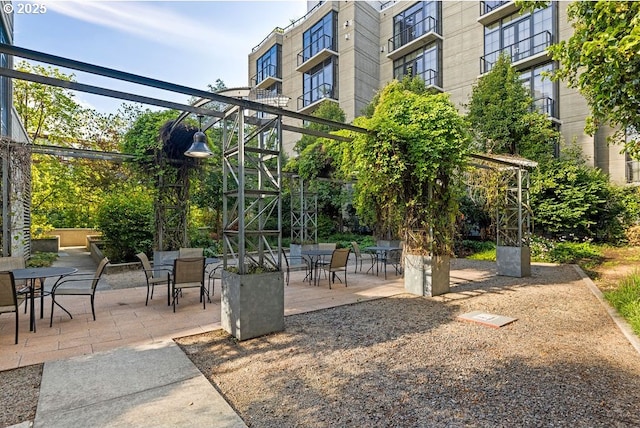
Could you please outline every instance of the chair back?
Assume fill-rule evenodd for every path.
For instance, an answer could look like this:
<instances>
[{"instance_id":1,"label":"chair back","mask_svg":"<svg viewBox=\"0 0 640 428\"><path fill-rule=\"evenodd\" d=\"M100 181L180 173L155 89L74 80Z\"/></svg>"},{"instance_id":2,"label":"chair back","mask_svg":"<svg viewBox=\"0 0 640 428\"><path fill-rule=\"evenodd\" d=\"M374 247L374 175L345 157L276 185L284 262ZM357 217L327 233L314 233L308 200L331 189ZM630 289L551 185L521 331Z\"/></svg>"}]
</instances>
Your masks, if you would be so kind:
<instances>
[{"instance_id":1,"label":"chair back","mask_svg":"<svg viewBox=\"0 0 640 428\"><path fill-rule=\"evenodd\" d=\"M183 258L185 258L200 257L204 255L204 248L188 248L180 247L178 253L178 257Z\"/></svg>"},{"instance_id":2,"label":"chair back","mask_svg":"<svg viewBox=\"0 0 640 428\"><path fill-rule=\"evenodd\" d=\"M143 269L145 273L145 276L149 279L153 277L153 273L152 269L151 264L147 256L144 252L141 252L135 255L141 261Z\"/></svg>"},{"instance_id":3,"label":"chair back","mask_svg":"<svg viewBox=\"0 0 640 428\"><path fill-rule=\"evenodd\" d=\"M330 269L346 267L350 251L350 248L341 248L339 249L335 249L332 254L330 265Z\"/></svg>"},{"instance_id":4,"label":"chair back","mask_svg":"<svg viewBox=\"0 0 640 428\"><path fill-rule=\"evenodd\" d=\"M191 258L179 258L175 259L173 272L174 278L174 284L178 284L193 283L197 282L202 284L204 283L205 261L205 257L193 257Z\"/></svg>"},{"instance_id":5,"label":"chair back","mask_svg":"<svg viewBox=\"0 0 640 428\"><path fill-rule=\"evenodd\" d=\"M0 274L0 308L5 307L17 306L17 300L14 277L12 272L8 271L2 271Z\"/></svg>"},{"instance_id":6,"label":"chair back","mask_svg":"<svg viewBox=\"0 0 640 428\"><path fill-rule=\"evenodd\" d=\"M97 268L96 272L92 281L91 289L92 289L95 294L95 292L100 279L106 267L109 263L109 259L105 256L100 262Z\"/></svg>"},{"instance_id":7,"label":"chair back","mask_svg":"<svg viewBox=\"0 0 640 428\"><path fill-rule=\"evenodd\" d=\"M0 271L12 271L16 269L24 269L26 266L25 259L20 256L11 256L9 257L0 257ZM21 280L13 282L20 288L24 287L27 283L27 280Z\"/></svg>"},{"instance_id":8,"label":"chair back","mask_svg":"<svg viewBox=\"0 0 640 428\"><path fill-rule=\"evenodd\" d=\"M353 251L357 259L361 257L361 254L359 246L357 242L353 241L352 240L351 244Z\"/></svg>"},{"instance_id":9,"label":"chair back","mask_svg":"<svg viewBox=\"0 0 640 428\"><path fill-rule=\"evenodd\" d=\"M317 243L317 248L320 250L335 250L336 248L336 243L319 243L318 245Z\"/></svg>"}]
</instances>

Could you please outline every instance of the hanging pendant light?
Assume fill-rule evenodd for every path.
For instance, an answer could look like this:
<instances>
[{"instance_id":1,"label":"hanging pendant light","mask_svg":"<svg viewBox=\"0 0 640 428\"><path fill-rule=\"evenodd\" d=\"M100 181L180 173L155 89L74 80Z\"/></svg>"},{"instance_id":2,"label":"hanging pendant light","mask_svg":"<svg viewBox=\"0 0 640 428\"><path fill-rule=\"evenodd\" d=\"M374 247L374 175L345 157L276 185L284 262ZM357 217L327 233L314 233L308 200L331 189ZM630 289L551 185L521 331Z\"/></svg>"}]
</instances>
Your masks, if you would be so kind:
<instances>
[{"instance_id":1,"label":"hanging pendant light","mask_svg":"<svg viewBox=\"0 0 640 428\"><path fill-rule=\"evenodd\" d=\"M199 129L193 136L193 143L189 148L184 154L187 156L197 158L204 158L212 156L213 152L209 148L207 142L207 138L206 134L202 130L202 115L198 115L199 121Z\"/></svg>"}]
</instances>

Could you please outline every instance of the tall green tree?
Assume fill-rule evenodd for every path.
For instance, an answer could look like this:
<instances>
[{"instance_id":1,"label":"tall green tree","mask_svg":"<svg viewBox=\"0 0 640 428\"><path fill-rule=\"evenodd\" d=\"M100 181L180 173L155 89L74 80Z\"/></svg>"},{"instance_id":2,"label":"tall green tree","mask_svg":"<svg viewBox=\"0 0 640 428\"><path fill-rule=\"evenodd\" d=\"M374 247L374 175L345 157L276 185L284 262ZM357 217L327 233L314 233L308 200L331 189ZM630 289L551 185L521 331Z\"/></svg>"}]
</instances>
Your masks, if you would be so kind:
<instances>
[{"instance_id":1,"label":"tall green tree","mask_svg":"<svg viewBox=\"0 0 640 428\"><path fill-rule=\"evenodd\" d=\"M532 110L532 98L522 83L518 74L512 67L508 56L501 54L489 73L481 77L473 88L471 97L467 106L468 112L467 117L477 144L476 150L483 152L499 154L517 154L537 160L541 157L549 157L553 152L553 144L557 142L559 134L555 132L549 119L543 114Z\"/></svg>"},{"instance_id":2,"label":"tall green tree","mask_svg":"<svg viewBox=\"0 0 640 428\"><path fill-rule=\"evenodd\" d=\"M560 67L552 77L557 80L566 80L569 86L578 89L588 102L592 116L587 120L586 132L593 134L600 125L606 124L618 130L610 140L616 142L624 142L624 132L629 128L640 130L640 2L632 1L576 1L568 5L567 12L574 31L571 37L550 47L549 51L553 59L559 61ZM624 148L636 158L640 157L640 141L637 136L624 143Z\"/></svg>"}]
</instances>

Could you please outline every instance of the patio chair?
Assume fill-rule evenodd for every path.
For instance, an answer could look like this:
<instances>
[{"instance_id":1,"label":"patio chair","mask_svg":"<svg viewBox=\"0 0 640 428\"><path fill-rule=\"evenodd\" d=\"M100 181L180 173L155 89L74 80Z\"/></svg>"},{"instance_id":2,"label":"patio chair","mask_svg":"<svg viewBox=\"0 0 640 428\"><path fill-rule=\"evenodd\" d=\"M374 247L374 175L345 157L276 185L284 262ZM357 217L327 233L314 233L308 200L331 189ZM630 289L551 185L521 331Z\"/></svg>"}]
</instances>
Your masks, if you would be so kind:
<instances>
[{"instance_id":1,"label":"patio chair","mask_svg":"<svg viewBox=\"0 0 640 428\"><path fill-rule=\"evenodd\" d=\"M298 270L305 269L305 278L308 274L309 265L304 257L300 259L304 261L300 263L290 264L289 260L284 248L282 248L282 252L283 258L285 265L285 275L286 285L289 285L290 275L291 270Z\"/></svg>"},{"instance_id":2,"label":"patio chair","mask_svg":"<svg viewBox=\"0 0 640 428\"><path fill-rule=\"evenodd\" d=\"M154 269L151 264L147 256L143 251L135 255L141 261L147 284L147 291L145 305L148 305L149 298L153 298L155 284L167 284L167 292L169 296L170 291L171 269L165 268L160 268Z\"/></svg>"},{"instance_id":3,"label":"patio chair","mask_svg":"<svg viewBox=\"0 0 640 428\"><path fill-rule=\"evenodd\" d=\"M173 311L175 313L175 307L181 294L183 289L192 288L199 288L200 300L203 304L203 309L206 309L206 302L203 295L207 294L208 299L208 291L204 285L205 267L205 257L194 257L192 258L179 258L175 259L171 284L171 291Z\"/></svg>"},{"instance_id":4,"label":"patio chair","mask_svg":"<svg viewBox=\"0 0 640 428\"><path fill-rule=\"evenodd\" d=\"M20 256L10 256L8 257L0 257L0 271L12 271L15 269L24 269L26 265L24 258ZM14 280L16 291L18 294L24 297L28 294L29 290L27 286L27 280ZM28 299L26 299L24 311L25 315L27 313L28 305ZM40 290L42 290L43 279L40 282ZM42 298L45 293L41 293Z\"/></svg>"},{"instance_id":5,"label":"patio chair","mask_svg":"<svg viewBox=\"0 0 640 428\"><path fill-rule=\"evenodd\" d=\"M91 309L94 321L96 320L94 302L96 289L104 271L109 262L109 258L105 257L100 262L94 274L86 273L78 273L64 276L57 280L50 291L52 301L51 306L50 323L50 327L52 326L54 311L56 305L64 311L73 319L72 314L55 299L60 296L90 296Z\"/></svg>"},{"instance_id":6,"label":"patio chair","mask_svg":"<svg viewBox=\"0 0 640 428\"><path fill-rule=\"evenodd\" d=\"M347 263L350 252L350 248L340 248L333 251L330 262L317 262L317 267L329 273L329 287L331 290L331 283L335 281L338 273L342 271L344 273L345 287L347 286ZM319 275L315 278L319 283ZM337 280L340 280L339 276Z\"/></svg>"},{"instance_id":7,"label":"patio chair","mask_svg":"<svg viewBox=\"0 0 640 428\"><path fill-rule=\"evenodd\" d=\"M18 295L16 292L16 286L12 271L2 271L0 274L0 314L7 313L15 313L15 344L18 344L18 330L19 324L18 313L20 304L26 300L24 295Z\"/></svg>"},{"instance_id":8,"label":"patio chair","mask_svg":"<svg viewBox=\"0 0 640 428\"><path fill-rule=\"evenodd\" d=\"M363 259L367 259L371 261L371 266L372 268L376 260L374 254L368 253L362 253L359 246L357 242L353 241L351 243L353 253L355 256L355 266L354 273L357 273L358 265L359 263L360 267L360 271L362 271L362 267Z\"/></svg>"},{"instance_id":9,"label":"patio chair","mask_svg":"<svg viewBox=\"0 0 640 428\"><path fill-rule=\"evenodd\" d=\"M204 256L204 248L195 248L187 247L189 248L181 247L178 252L178 257L182 258L199 257Z\"/></svg>"},{"instance_id":10,"label":"patio chair","mask_svg":"<svg viewBox=\"0 0 640 428\"><path fill-rule=\"evenodd\" d=\"M399 241L393 241L395 245L393 247L397 246L401 248L390 249L386 251L381 251L377 256L378 262L383 265L384 270L385 280L387 279L387 265L389 264L393 266L397 275L402 272L402 266L403 243Z\"/></svg>"}]
</instances>

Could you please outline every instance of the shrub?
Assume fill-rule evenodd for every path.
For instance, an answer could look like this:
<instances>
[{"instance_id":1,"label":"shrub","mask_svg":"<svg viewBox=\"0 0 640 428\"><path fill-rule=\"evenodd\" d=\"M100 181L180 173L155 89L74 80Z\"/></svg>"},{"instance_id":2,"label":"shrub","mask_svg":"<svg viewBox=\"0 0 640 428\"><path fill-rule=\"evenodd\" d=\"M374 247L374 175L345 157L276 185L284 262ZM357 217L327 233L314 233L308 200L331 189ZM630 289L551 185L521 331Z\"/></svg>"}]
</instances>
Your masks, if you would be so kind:
<instances>
[{"instance_id":1,"label":"shrub","mask_svg":"<svg viewBox=\"0 0 640 428\"><path fill-rule=\"evenodd\" d=\"M145 192L138 190L124 191L107 196L98 212L98 228L102 233L105 245L104 254L114 263L136 261L135 254L142 251L148 254L151 252L153 243L153 222L154 214L152 197Z\"/></svg>"}]
</instances>

